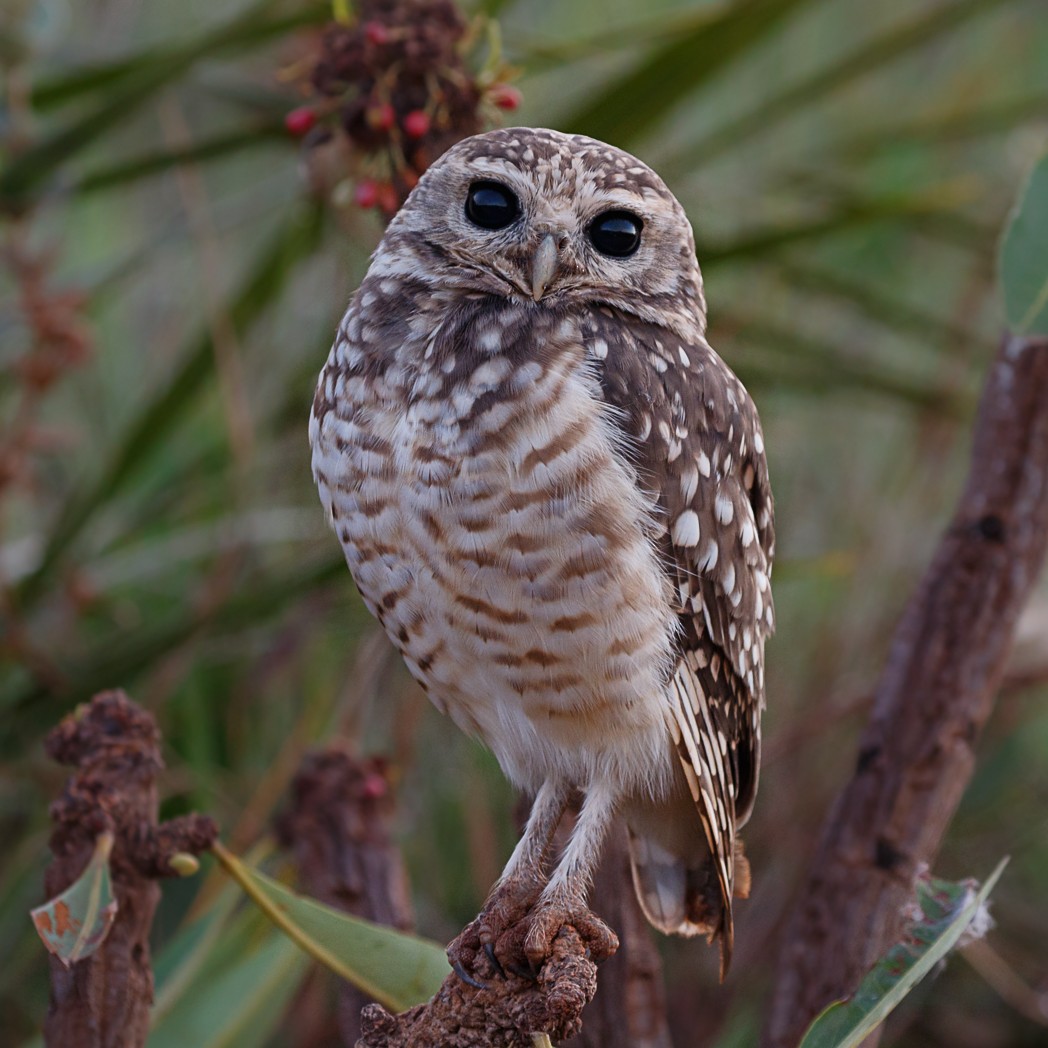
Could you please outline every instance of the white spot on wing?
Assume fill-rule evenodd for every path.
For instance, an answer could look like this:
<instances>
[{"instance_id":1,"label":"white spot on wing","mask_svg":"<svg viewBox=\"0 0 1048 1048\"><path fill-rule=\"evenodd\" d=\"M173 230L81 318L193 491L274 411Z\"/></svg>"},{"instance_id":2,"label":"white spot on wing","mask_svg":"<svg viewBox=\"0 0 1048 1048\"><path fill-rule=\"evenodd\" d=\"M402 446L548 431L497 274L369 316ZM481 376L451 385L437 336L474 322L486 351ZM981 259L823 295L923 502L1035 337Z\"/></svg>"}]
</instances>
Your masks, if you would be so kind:
<instances>
[{"instance_id":1,"label":"white spot on wing","mask_svg":"<svg viewBox=\"0 0 1048 1048\"><path fill-rule=\"evenodd\" d=\"M732 502L729 497L719 494L716 496L715 506L716 516L719 522L725 525L732 523L734 515L734 507Z\"/></svg>"},{"instance_id":2,"label":"white spot on wing","mask_svg":"<svg viewBox=\"0 0 1048 1048\"><path fill-rule=\"evenodd\" d=\"M672 532L672 539L675 544L682 547L693 547L697 545L700 537L699 520L697 514L691 510L687 510L678 516L673 525Z\"/></svg>"}]
</instances>

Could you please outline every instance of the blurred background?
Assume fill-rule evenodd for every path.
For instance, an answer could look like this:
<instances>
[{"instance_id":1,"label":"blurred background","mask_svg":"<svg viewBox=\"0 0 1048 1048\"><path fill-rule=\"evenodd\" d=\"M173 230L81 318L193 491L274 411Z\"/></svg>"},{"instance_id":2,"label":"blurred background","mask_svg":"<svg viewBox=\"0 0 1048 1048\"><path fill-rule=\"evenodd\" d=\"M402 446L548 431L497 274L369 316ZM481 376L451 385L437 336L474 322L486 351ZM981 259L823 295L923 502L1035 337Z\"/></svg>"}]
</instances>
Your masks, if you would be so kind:
<instances>
[{"instance_id":1,"label":"blurred background","mask_svg":"<svg viewBox=\"0 0 1048 1048\"><path fill-rule=\"evenodd\" d=\"M474 914L516 840L515 799L492 758L431 708L376 633L323 519L310 474L306 426L315 381L339 318L381 233L389 172L363 149L324 142L312 123L318 96L308 87L327 24L344 9L306 0L6 0L0 15L0 148L0 958L0 1040L15 1045L34 1034L47 1007L47 963L26 914L41 899L50 803L66 774L44 758L40 739L61 716L102 688L121 686L157 717L166 739L165 816L195 808L215 815L233 848L262 847L304 751L338 735L389 758L419 932L446 942ZM478 118L584 132L635 152L663 175L692 218L708 294L711 341L749 387L761 410L778 510L777 634L771 644L761 797L745 835L756 891L740 908L733 976L718 989L714 953L700 944L661 941L674 1043L725 1047L755 1043L774 965L773 943L830 802L853 766L855 744L896 618L927 561L960 489L977 395L1003 323L994 270L998 232L1028 168L1048 142L1048 21L1042 0L672 2L668 0L464 0L466 66L488 86ZM886 1043L909 1047L1044 1045L1048 1032L1048 593L1043 585L1024 618L1004 691L980 749L979 766L935 873L983 878L1005 853L1013 858L996 892L989 954L956 958L893 1016ZM236 1000L255 1009L221 1044L307 1044L285 1010L304 968L287 958ZM227 903L207 863L205 876L166 885L155 946L173 965L187 919ZM263 932L246 927L226 935L226 968L250 956ZM184 985L160 1001L172 1015Z\"/></svg>"}]
</instances>

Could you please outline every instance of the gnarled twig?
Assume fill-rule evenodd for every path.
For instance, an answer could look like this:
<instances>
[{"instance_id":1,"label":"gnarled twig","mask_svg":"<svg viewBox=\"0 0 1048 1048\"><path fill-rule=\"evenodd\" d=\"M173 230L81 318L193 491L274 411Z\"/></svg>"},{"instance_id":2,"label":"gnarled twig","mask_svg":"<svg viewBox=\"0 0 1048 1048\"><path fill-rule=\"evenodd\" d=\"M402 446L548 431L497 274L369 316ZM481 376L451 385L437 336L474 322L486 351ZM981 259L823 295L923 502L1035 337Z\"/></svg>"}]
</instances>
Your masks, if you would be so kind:
<instances>
[{"instance_id":1,"label":"gnarled twig","mask_svg":"<svg viewBox=\"0 0 1048 1048\"><path fill-rule=\"evenodd\" d=\"M774 1048L793 1048L810 1019L827 1003L850 994L871 964L900 934L917 864L932 861L974 769L974 747L994 704L1018 618L1041 569L1048 540L1048 340L1007 337L989 374L976 423L969 477L954 516L925 575L899 623L876 695L871 718L861 739L856 770L828 817L822 840L786 932L764 1045Z\"/></svg>"}]
</instances>

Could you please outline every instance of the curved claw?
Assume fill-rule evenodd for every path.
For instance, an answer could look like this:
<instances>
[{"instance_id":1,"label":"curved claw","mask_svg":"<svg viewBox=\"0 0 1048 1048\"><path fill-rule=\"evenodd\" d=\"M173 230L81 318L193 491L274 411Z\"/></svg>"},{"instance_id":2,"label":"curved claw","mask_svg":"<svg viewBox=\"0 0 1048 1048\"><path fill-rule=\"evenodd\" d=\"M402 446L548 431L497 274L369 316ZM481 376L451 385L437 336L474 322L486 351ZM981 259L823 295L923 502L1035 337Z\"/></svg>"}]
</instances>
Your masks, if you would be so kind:
<instances>
[{"instance_id":1,"label":"curved claw","mask_svg":"<svg viewBox=\"0 0 1048 1048\"><path fill-rule=\"evenodd\" d=\"M451 963L452 970L464 983L482 991L488 989L487 985L477 980L467 972L460 962L456 961Z\"/></svg>"},{"instance_id":2,"label":"curved claw","mask_svg":"<svg viewBox=\"0 0 1048 1048\"><path fill-rule=\"evenodd\" d=\"M517 976L530 982L538 982L538 974L536 970L530 966L519 965L514 963L507 963L505 966L508 971Z\"/></svg>"},{"instance_id":3,"label":"curved claw","mask_svg":"<svg viewBox=\"0 0 1048 1048\"><path fill-rule=\"evenodd\" d=\"M489 942L483 944L483 949L485 953L492 965L494 970L500 978L506 979L506 972L503 966L498 959L495 953L493 944Z\"/></svg>"}]
</instances>

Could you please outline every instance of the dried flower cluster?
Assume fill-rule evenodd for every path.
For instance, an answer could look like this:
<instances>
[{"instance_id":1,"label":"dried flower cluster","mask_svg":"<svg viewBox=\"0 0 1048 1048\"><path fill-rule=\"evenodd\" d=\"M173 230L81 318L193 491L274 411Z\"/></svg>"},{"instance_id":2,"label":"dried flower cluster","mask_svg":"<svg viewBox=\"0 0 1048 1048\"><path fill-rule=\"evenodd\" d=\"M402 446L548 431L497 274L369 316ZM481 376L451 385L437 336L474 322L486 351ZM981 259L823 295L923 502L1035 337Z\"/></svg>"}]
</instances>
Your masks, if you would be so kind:
<instances>
[{"instance_id":1,"label":"dried flower cluster","mask_svg":"<svg viewBox=\"0 0 1048 1048\"><path fill-rule=\"evenodd\" d=\"M0 434L0 490L15 482L28 482L31 474L28 463L29 456L49 442L36 424L37 408L41 398L69 371L84 364L91 354L92 342L85 316L86 296L79 291L56 291L50 284L51 259L43 254L35 254L10 244L1 257L14 286L21 325L25 332L25 349L6 366L21 393Z\"/></svg>"},{"instance_id":2,"label":"dried flower cluster","mask_svg":"<svg viewBox=\"0 0 1048 1048\"><path fill-rule=\"evenodd\" d=\"M511 71L500 61L493 45L484 68L475 73L468 63L479 37L476 26L470 26L452 0L360 0L353 23L334 22L325 29L305 86L312 101L288 113L285 122L289 132L302 137L307 148L337 140L345 149L354 185L351 198L361 207L377 207L390 218L428 166L455 142L477 132L501 110L514 110L520 102L519 92L506 82Z\"/></svg>"}]
</instances>

